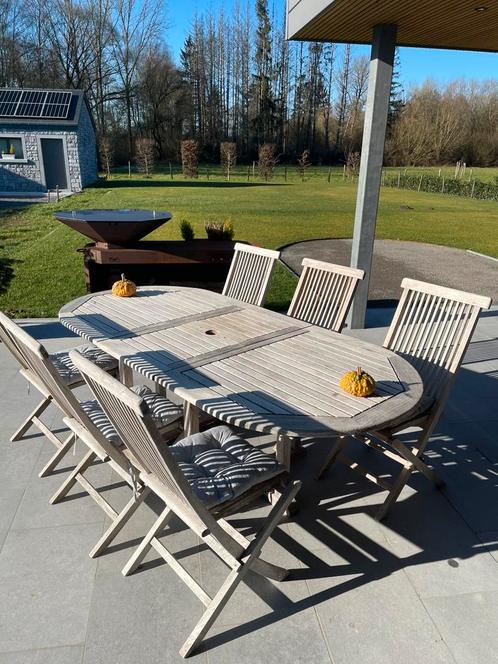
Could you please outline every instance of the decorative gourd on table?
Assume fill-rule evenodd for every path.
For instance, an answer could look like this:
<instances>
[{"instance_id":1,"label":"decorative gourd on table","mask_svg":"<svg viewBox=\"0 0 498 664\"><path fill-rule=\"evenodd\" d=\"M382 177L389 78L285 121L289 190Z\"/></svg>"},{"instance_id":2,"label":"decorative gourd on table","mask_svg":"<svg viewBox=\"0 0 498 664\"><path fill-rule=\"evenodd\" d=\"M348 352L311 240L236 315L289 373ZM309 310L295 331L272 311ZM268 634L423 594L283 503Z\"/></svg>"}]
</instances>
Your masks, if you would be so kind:
<instances>
[{"instance_id":1,"label":"decorative gourd on table","mask_svg":"<svg viewBox=\"0 0 498 664\"><path fill-rule=\"evenodd\" d=\"M367 373L359 367L355 370L346 372L342 377L339 384L341 388L353 396L366 397L374 393L375 389L375 380Z\"/></svg>"},{"instance_id":2,"label":"decorative gourd on table","mask_svg":"<svg viewBox=\"0 0 498 664\"><path fill-rule=\"evenodd\" d=\"M115 282L112 287L112 294L119 297L131 297L135 295L137 289L135 284L131 281L125 278L125 274L121 274L121 279Z\"/></svg>"}]
</instances>

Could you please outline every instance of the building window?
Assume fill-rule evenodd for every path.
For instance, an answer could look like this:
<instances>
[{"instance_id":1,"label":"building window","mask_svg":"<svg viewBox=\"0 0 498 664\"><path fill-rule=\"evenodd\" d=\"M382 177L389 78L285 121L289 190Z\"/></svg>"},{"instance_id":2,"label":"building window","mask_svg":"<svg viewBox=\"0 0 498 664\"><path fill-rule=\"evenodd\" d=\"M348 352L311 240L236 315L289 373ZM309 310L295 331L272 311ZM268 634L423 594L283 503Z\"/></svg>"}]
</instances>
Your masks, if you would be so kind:
<instances>
[{"instance_id":1,"label":"building window","mask_svg":"<svg viewBox=\"0 0 498 664\"><path fill-rule=\"evenodd\" d=\"M0 136L0 151L3 159L24 159L23 144L22 139L18 137Z\"/></svg>"}]
</instances>

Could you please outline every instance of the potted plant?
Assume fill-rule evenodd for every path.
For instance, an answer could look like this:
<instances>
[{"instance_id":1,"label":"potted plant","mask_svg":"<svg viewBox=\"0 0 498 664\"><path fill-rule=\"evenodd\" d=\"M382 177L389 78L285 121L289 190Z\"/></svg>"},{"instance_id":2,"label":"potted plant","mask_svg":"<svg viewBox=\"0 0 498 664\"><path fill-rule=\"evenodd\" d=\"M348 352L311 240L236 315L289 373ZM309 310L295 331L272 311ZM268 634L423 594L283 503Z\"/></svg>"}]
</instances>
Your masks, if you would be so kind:
<instances>
[{"instance_id":1,"label":"potted plant","mask_svg":"<svg viewBox=\"0 0 498 664\"><path fill-rule=\"evenodd\" d=\"M13 160L16 158L16 154L14 146L10 144L8 151L2 151L2 159L9 160Z\"/></svg>"},{"instance_id":2,"label":"potted plant","mask_svg":"<svg viewBox=\"0 0 498 664\"><path fill-rule=\"evenodd\" d=\"M205 222L205 229L207 236L209 240L225 240L232 241L234 234L234 230L232 222L229 220L222 222Z\"/></svg>"}]
</instances>

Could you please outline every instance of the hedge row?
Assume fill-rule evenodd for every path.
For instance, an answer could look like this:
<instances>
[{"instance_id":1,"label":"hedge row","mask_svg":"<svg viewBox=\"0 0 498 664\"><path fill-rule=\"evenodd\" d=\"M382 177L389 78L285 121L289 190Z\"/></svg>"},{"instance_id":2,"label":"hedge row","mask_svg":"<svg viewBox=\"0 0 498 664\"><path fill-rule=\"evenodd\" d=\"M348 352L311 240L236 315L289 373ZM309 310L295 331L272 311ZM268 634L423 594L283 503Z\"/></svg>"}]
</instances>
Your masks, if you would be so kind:
<instances>
[{"instance_id":1,"label":"hedge row","mask_svg":"<svg viewBox=\"0 0 498 664\"><path fill-rule=\"evenodd\" d=\"M498 182L485 182L480 180L474 179L470 182L462 179L446 178L434 175L423 174L417 175L413 175L405 174L400 172L400 174L391 176L383 176L383 185L390 187L397 187L406 189L431 193L442 193L484 200L498 200Z\"/></svg>"}]
</instances>

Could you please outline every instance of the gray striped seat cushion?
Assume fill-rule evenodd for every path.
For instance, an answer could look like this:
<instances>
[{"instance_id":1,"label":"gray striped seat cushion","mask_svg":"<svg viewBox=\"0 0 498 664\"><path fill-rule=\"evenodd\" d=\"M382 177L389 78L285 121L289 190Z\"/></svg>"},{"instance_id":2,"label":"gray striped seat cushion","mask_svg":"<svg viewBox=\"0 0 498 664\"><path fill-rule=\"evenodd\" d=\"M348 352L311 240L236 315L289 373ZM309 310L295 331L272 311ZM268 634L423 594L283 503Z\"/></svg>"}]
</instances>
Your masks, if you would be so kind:
<instances>
[{"instance_id":1,"label":"gray striped seat cushion","mask_svg":"<svg viewBox=\"0 0 498 664\"><path fill-rule=\"evenodd\" d=\"M207 431L192 435L177 442L168 448L197 496L209 507L211 507L236 498L253 487L266 481L286 470L271 456L256 448L236 434L229 426L218 426Z\"/></svg>"},{"instance_id":2,"label":"gray striped seat cushion","mask_svg":"<svg viewBox=\"0 0 498 664\"><path fill-rule=\"evenodd\" d=\"M143 385L139 385L132 388L131 389L142 397L148 406L155 422L158 428L162 428L173 423L183 416L183 407L175 404L165 397L155 393L149 388ZM89 400L80 403L82 408L96 426L108 440L117 445L121 445L121 440L114 427L96 400Z\"/></svg>"},{"instance_id":3,"label":"gray striped seat cushion","mask_svg":"<svg viewBox=\"0 0 498 664\"><path fill-rule=\"evenodd\" d=\"M71 360L67 351L55 353L50 355L50 360L57 370L63 382L68 386L73 385L83 380L79 371ZM99 349L93 346L82 346L75 349L86 358L104 370L108 372L117 370L118 365L118 361L111 356Z\"/></svg>"}]
</instances>

